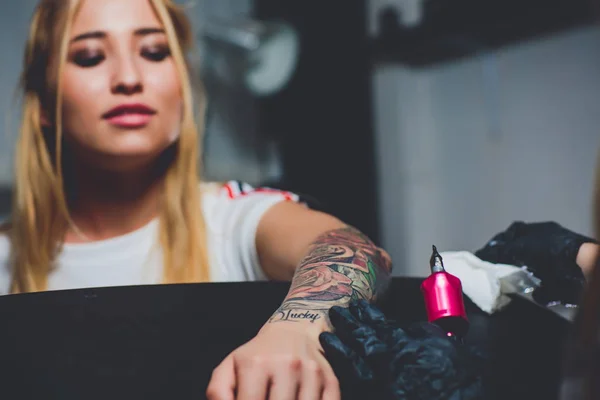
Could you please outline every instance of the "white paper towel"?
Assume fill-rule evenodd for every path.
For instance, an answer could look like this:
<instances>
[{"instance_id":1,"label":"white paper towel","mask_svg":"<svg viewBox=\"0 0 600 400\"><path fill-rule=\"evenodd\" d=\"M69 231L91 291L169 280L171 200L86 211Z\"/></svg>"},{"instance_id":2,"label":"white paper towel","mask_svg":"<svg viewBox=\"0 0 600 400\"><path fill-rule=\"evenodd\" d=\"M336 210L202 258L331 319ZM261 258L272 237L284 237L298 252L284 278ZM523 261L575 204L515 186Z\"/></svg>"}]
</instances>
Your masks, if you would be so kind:
<instances>
[{"instance_id":1,"label":"white paper towel","mask_svg":"<svg viewBox=\"0 0 600 400\"><path fill-rule=\"evenodd\" d=\"M446 271L460 279L461 281L464 294L470 298L475 304L485 312L491 314L503 308L510 302L510 298L502 291L500 279L505 277L511 274L521 272L521 268L515 266L503 264L495 264L484 261L480 259L472 253L467 251L456 251L454 252L442 252L441 254Z\"/></svg>"}]
</instances>

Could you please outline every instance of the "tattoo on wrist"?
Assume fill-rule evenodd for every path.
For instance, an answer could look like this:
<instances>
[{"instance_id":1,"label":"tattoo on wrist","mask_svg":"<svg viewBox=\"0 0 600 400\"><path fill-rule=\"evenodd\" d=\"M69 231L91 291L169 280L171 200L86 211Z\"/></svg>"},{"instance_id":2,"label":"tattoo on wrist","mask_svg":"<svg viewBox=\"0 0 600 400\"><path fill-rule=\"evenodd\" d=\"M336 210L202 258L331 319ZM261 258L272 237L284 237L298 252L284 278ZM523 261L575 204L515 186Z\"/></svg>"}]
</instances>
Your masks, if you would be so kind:
<instances>
[{"instance_id":1,"label":"tattoo on wrist","mask_svg":"<svg viewBox=\"0 0 600 400\"><path fill-rule=\"evenodd\" d=\"M275 322L285 321L290 322L297 322L304 321L312 323L323 318L323 310L315 310L297 309L284 307L282 306L272 316L269 321L270 323Z\"/></svg>"},{"instance_id":2,"label":"tattoo on wrist","mask_svg":"<svg viewBox=\"0 0 600 400\"><path fill-rule=\"evenodd\" d=\"M288 294L282 305L268 322L277 322L283 320L311 320L307 317L300 317L307 311L324 317L328 322L327 313L332 306L348 304L351 300L358 299L372 300L383 293L389 282L392 266L391 260L388 254L373 243L368 237L351 227L326 232L314 242L309 253L301 263L295 274ZM310 322L318 321L318 317Z\"/></svg>"}]
</instances>

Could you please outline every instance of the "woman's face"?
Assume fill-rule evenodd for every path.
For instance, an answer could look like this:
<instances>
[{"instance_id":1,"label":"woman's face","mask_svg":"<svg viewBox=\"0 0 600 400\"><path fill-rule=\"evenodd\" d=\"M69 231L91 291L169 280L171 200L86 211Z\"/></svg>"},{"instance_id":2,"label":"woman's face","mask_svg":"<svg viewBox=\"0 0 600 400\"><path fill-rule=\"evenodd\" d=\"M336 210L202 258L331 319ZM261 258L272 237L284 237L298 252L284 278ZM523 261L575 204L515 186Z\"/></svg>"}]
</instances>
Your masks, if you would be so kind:
<instances>
[{"instance_id":1,"label":"woman's face","mask_svg":"<svg viewBox=\"0 0 600 400\"><path fill-rule=\"evenodd\" d=\"M160 22L148 0L84 0L73 22L67 59L62 77L63 101L63 127L66 139L72 146L78 159L101 168L118 169L136 167L152 161L176 140L179 134L183 106L179 78L175 63L170 55L167 37Z\"/></svg>"}]
</instances>

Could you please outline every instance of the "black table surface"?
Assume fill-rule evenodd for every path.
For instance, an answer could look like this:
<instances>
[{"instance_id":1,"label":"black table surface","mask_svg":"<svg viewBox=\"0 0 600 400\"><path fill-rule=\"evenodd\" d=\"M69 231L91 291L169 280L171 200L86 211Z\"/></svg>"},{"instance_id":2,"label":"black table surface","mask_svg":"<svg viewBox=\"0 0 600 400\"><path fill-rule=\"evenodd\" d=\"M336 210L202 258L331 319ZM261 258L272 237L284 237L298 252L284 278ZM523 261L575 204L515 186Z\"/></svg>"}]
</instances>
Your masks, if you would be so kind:
<instances>
[{"instance_id":1,"label":"black table surface","mask_svg":"<svg viewBox=\"0 0 600 400\"><path fill-rule=\"evenodd\" d=\"M60 291L0 297L0 388L1 398L14 399L28 398L45 399L126 398L202 399L212 371L227 354L253 337L283 299L289 287L287 283L261 282L257 283L224 283L119 287ZM485 373L486 399L555 399L563 347L570 325L558 317L526 302L515 299L506 309L491 316L484 313L467 300L467 309L471 325L467 341L488 353L489 361ZM406 324L427 319L420 290L421 278L394 278L388 295L379 305L389 317Z\"/></svg>"}]
</instances>

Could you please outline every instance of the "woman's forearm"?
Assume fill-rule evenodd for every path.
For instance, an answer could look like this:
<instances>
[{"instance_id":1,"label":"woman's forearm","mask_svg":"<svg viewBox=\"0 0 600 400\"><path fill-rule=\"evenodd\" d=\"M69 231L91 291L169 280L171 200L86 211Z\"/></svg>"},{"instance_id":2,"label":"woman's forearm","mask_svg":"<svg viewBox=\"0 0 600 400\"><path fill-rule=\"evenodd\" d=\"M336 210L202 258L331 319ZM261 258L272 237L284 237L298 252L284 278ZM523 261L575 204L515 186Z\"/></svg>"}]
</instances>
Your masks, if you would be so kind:
<instances>
[{"instance_id":1,"label":"woman's forearm","mask_svg":"<svg viewBox=\"0 0 600 400\"><path fill-rule=\"evenodd\" d=\"M322 235L312 244L308 253L296 270L289 292L281 306L270 319L269 323L284 321L298 321L328 325L327 311L333 306L342 306L347 304L353 299L373 300L385 291L389 283L392 265L389 255L382 249L378 247L366 236L351 226L327 232Z\"/></svg>"}]
</instances>

